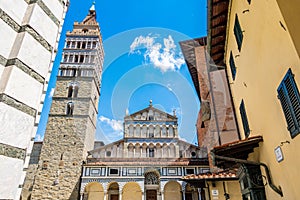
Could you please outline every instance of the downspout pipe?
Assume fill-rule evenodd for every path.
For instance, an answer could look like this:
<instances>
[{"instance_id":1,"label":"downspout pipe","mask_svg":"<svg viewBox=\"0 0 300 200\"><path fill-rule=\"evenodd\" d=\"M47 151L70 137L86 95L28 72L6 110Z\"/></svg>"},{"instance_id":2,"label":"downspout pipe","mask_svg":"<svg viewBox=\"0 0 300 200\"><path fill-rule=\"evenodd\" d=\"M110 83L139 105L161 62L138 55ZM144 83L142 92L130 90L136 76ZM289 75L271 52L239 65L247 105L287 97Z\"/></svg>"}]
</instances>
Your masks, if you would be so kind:
<instances>
[{"instance_id":1,"label":"downspout pipe","mask_svg":"<svg viewBox=\"0 0 300 200\"><path fill-rule=\"evenodd\" d=\"M270 174L270 171L267 165L263 163L259 162L250 161L241 159L234 158L222 156L216 155L211 150L211 155L213 159L213 160L218 159L222 160L229 161L237 163L246 164L255 165L264 167L267 178L267 180L272 190L273 190L277 193L282 197L283 197L283 193L281 188L279 185L278 187L274 185Z\"/></svg>"}]
</instances>

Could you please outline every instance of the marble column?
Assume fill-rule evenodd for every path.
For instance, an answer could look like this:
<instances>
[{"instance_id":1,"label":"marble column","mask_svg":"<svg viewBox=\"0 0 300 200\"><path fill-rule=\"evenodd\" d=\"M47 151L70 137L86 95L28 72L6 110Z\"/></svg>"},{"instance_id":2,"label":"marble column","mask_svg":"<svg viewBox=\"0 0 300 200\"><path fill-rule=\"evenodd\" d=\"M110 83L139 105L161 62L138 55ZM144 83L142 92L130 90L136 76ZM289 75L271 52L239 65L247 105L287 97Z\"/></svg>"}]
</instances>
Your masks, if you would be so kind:
<instances>
[{"instance_id":1,"label":"marble column","mask_svg":"<svg viewBox=\"0 0 300 200\"><path fill-rule=\"evenodd\" d=\"M107 193L105 190L104 195L104 200L108 200Z\"/></svg>"},{"instance_id":2,"label":"marble column","mask_svg":"<svg viewBox=\"0 0 300 200\"><path fill-rule=\"evenodd\" d=\"M119 200L122 200L122 189L120 187L119 192Z\"/></svg>"}]
</instances>

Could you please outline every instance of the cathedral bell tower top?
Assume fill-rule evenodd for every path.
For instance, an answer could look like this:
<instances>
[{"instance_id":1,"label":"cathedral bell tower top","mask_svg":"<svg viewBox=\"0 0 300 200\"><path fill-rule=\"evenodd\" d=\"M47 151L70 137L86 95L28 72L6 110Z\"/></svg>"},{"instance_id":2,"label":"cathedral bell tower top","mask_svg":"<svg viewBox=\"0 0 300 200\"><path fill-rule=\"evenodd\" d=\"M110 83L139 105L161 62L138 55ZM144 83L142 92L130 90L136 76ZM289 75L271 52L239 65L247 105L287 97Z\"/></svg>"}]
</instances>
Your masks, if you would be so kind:
<instances>
[{"instance_id":1,"label":"cathedral bell tower top","mask_svg":"<svg viewBox=\"0 0 300 200\"><path fill-rule=\"evenodd\" d=\"M96 19L96 16L95 1L90 8L88 13L86 17L80 22L74 22L73 26L73 30L67 32L67 36L80 36L84 35L88 37L94 37L94 36L98 37L101 42L102 42L102 38L100 30L100 27Z\"/></svg>"},{"instance_id":2,"label":"cathedral bell tower top","mask_svg":"<svg viewBox=\"0 0 300 200\"><path fill-rule=\"evenodd\" d=\"M89 10L89 15L95 15L96 18L95 2L95 0L92 4L92 5Z\"/></svg>"}]
</instances>

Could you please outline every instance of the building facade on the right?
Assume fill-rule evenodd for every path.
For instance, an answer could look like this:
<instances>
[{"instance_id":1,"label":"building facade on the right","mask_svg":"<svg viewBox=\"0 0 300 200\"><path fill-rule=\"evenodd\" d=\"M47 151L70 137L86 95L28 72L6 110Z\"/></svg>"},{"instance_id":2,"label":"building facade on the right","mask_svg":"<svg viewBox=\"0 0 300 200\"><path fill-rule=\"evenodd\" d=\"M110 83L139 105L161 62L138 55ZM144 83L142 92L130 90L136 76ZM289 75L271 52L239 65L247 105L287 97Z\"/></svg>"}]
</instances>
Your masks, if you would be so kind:
<instances>
[{"instance_id":1,"label":"building facade on the right","mask_svg":"<svg viewBox=\"0 0 300 200\"><path fill-rule=\"evenodd\" d=\"M238 0L226 1L208 0L208 52L216 63L221 56L226 68L233 102L241 137L241 140L228 144L218 146L213 149L215 164L220 167L228 167L235 163L240 163L244 170L240 170L240 182L243 199L287 199L291 200L299 198L300 192L299 188L300 182L300 162L298 154L300 150L300 97L298 87L300 87L300 61L299 57L300 49L300 28L299 24L300 16L299 10L300 2L295 0L286 1L278 0L261 1L257 0ZM214 52L219 52L220 57ZM252 179L252 175L257 177ZM256 188L257 184L261 186Z\"/></svg>"}]
</instances>

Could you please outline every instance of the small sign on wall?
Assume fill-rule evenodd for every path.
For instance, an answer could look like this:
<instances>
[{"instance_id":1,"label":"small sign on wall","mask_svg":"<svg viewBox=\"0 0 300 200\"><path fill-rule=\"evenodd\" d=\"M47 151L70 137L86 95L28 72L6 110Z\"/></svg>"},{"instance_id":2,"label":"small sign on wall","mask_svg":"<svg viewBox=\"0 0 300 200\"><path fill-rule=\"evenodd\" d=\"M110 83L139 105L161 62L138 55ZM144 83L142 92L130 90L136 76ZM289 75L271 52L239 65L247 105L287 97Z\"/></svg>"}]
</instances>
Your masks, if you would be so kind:
<instances>
[{"instance_id":1,"label":"small sign on wall","mask_svg":"<svg viewBox=\"0 0 300 200\"><path fill-rule=\"evenodd\" d=\"M218 196L219 194L218 190L212 190L212 196Z\"/></svg>"},{"instance_id":2,"label":"small sign on wall","mask_svg":"<svg viewBox=\"0 0 300 200\"><path fill-rule=\"evenodd\" d=\"M279 162L283 161L284 158L283 155L282 151L280 146L279 146L274 149L276 150L274 150L277 162Z\"/></svg>"}]
</instances>

